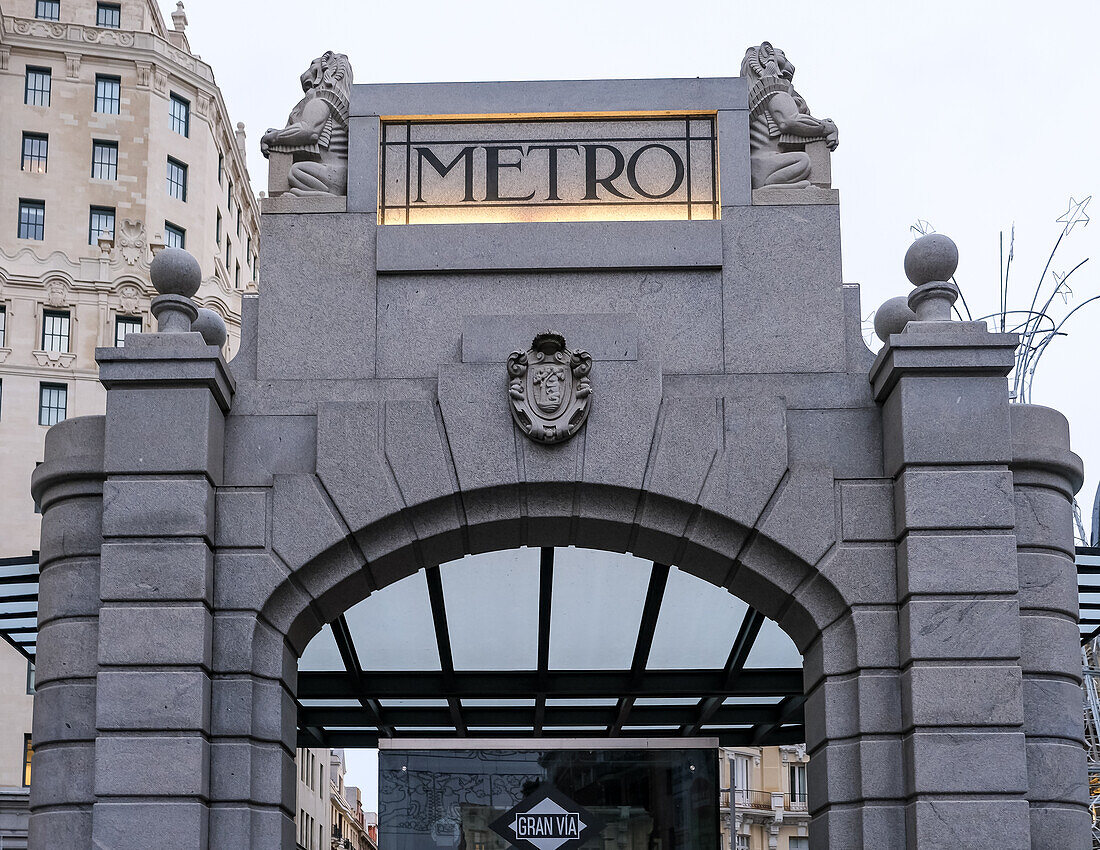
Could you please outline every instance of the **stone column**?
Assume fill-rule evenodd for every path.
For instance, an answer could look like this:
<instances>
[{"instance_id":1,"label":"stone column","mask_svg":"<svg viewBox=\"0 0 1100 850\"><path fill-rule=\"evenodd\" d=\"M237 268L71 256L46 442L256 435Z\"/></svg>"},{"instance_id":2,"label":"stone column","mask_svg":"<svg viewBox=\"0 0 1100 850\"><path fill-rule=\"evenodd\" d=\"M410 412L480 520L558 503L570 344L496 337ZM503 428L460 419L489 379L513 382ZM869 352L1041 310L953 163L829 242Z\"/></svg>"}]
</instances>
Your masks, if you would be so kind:
<instances>
[{"instance_id":1,"label":"stone column","mask_svg":"<svg viewBox=\"0 0 1100 850\"><path fill-rule=\"evenodd\" d=\"M1012 405L1013 478L1020 591L1024 724L1026 736L1032 847L1056 850L1089 850L1090 814L1087 805L1087 769L1083 730L1077 582L1072 519L1072 497L1083 484L1083 464L1070 449L1068 422L1061 413L1042 406Z\"/></svg>"},{"instance_id":2,"label":"stone column","mask_svg":"<svg viewBox=\"0 0 1100 850\"><path fill-rule=\"evenodd\" d=\"M198 262L180 249L166 249L152 262L151 277L160 294L152 303L161 333L130 336L124 349L99 349L100 377L108 392L105 437L105 469L98 689L95 793L92 845L113 850L138 850L154 844L173 850L204 850L221 844L208 835L210 786L212 549L214 534L214 490L222 476L224 420L232 395L232 380L219 350L225 334L207 312L201 315L190 300L200 281Z\"/></svg>"},{"instance_id":3,"label":"stone column","mask_svg":"<svg viewBox=\"0 0 1100 850\"><path fill-rule=\"evenodd\" d=\"M899 657L902 673L903 763L906 803L906 846L913 848L972 847L1024 850L1031 847L1020 660L1020 624L1011 472L1012 446L1007 381L1017 340L1016 335L988 333L983 323L951 322L951 306L958 293L950 279L958 259L955 248L948 238L933 234L915 242L906 257L906 273L917 287L909 298L908 322L881 329L886 342L870 373L876 399L883 407L885 474L894 478L898 565Z\"/></svg>"},{"instance_id":4,"label":"stone column","mask_svg":"<svg viewBox=\"0 0 1100 850\"><path fill-rule=\"evenodd\" d=\"M34 472L31 488L43 511L39 593L39 650L36 666L36 690L32 739L35 750L28 846L37 850L58 847L92 847L92 805L94 801L94 754L96 731L96 684L103 476L104 417L71 418L51 428L46 436L44 461Z\"/></svg>"}]
</instances>

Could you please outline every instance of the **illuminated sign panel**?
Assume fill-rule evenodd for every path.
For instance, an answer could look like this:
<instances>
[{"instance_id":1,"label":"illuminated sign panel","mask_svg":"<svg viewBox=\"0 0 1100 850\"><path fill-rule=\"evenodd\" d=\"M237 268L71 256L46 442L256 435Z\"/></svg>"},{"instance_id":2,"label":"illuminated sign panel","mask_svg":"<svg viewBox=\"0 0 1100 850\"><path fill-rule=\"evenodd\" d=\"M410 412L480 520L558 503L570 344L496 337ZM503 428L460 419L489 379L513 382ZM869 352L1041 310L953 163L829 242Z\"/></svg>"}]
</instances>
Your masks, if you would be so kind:
<instances>
[{"instance_id":1,"label":"illuminated sign panel","mask_svg":"<svg viewBox=\"0 0 1100 850\"><path fill-rule=\"evenodd\" d=\"M526 120L468 122L383 121L379 217L383 224L474 222L688 219L718 219L719 211L715 123L712 115L638 118Z\"/></svg>"}]
</instances>

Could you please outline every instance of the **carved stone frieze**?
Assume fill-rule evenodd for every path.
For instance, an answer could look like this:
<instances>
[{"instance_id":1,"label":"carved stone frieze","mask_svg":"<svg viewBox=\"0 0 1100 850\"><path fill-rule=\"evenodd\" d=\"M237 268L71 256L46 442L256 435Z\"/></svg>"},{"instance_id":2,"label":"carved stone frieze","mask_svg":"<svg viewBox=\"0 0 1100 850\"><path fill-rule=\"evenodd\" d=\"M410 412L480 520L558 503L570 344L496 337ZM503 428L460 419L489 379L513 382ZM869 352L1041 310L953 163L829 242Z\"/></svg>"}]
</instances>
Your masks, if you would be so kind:
<instances>
[{"instance_id":1,"label":"carved stone frieze","mask_svg":"<svg viewBox=\"0 0 1100 850\"><path fill-rule=\"evenodd\" d=\"M116 262L121 260L128 265L132 266L145 259L147 244L144 225L140 220L123 219L116 228L113 258Z\"/></svg>"},{"instance_id":2,"label":"carved stone frieze","mask_svg":"<svg viewBox=\"0 0 1100 850\"><path fill-rule=\"evenodd\" d=\"M584 350L569 351L563 335L548 331L535 336L529 351L514 351L507 359L508 389L513 418L525 434L534 441L545 443L558 443L569 439L579 431L588 416L591 400L590 374L592 367L592 357Z\"/></svg>"},{"instance_id":3,"label":"carved stone frieze","mask_svg":"<svg viewBox=\"0 0 1100 850\"><path fill-rule=\"evenodd\" d=\"M69 53L65 53L67 77L70 79L78 79L81 63L81 55L77 53Z\"/></svg>"},{"instance_id":4,"label":"carved stone frieze","mask_svg":"<svg viewBox=\"0 0 1100 850\"><path fill-rule=\"evenodd\" d=\"M137 286L130 284L120 287L119 294L120 308L122 313L127 314L135 314L139 312L139 301L141 293Z\"/></svg>"},{"instance_id":5,"label":"carved stone frieze","mask_svg":"<svg viewBox=\"0 0 1100 850\"><path fill-rule=\"evenodd\" d=\"M46 286L46 302L49 307L63 307L67 305L67 287L64 282L58 279L54 279Z\"/></svg>"},{"instance_id":6,"label":"carved stone frieze","mask_svg":"<svg viewBox=\"0 0 1100 850\"><path fill-rule=\"evenodd\" d=\"M71 367L76 357L76 353L52 351L33 351L32 353L39 366L53 368L66 369Z\"/></svg>"}]
</instances>

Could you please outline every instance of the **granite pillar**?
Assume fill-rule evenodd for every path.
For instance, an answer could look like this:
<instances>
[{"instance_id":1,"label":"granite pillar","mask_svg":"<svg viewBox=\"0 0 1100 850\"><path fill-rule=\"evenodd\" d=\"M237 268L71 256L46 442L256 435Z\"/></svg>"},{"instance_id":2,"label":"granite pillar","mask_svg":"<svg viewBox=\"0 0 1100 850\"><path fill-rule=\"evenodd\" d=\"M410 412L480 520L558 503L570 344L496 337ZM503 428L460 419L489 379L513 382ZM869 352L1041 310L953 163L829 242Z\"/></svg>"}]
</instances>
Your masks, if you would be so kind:
<instances>
[{"instance_id":1,"label":"granite pillar","mask_svg":"<svg viewBox=\"0 0 1100 850\"><path fill-rule=\"evenodd\" d=\"M907 847L990 847L1021 850L1030 847L1020 659L1020 624L1012 496L1010 415L1006 376L1012 368L1016 335L987 333L983 324L942 321L910 321L904 332L891 335L870 372L875 396L883 408L884 472L894 480L898 567L904 787Z\"/></svg>"},{"instance_id":2,"label":"granite pillar","mask_svg":"<svg viewBox=\"0 0 1100 850\"><path fill-rule=\"evenodd\" d=\"M224 423L234 386L219 349L197 333L166 332L132 337L124 349L98 349L101 379L108 391L105 437L105 472L99 652L95 793L92 845L128 850L148 847L149 834L138 824L155 824L158 846L175 850L206 850L210 846L209 821L211 741L212 568L214 531L214 491L222 476Z\"/></svg>"},{"instance_id":3,"label":"granite pillar","mask_svg":"<svg viewBox=\"0 0 1100 850\"><path fill-rule=\"evenodd\" d=\"M1021 615L1021 659L1032 847L1047 850L1087 850L1091 845L1088 836L1091 818L1087 805L1087 771L1082 713L1081 669L1079 645L1077 576L1074 558L1072 498L1083 483L1082 460L1070 450L1068 422L1061 413L1041 406L1012 405L1012 465Z\"/></svg>"},{"instance_id":4,"label":"granite pillar","mask_svg":"<svg viewBox=\"0 0 1100 850\"><path fill-rule=\"evenodd\" d=\"M34 472L31 490L43 509L39 591L39 650L36 666L36 691L32 738L35 748L29 840L34 847L92 847L92 812L94 789L97 690L96 682L100 595L100 549L102 540L104 416L72 418L51 428L46 437L44 461Z\"/></svg>"}]
</instances>

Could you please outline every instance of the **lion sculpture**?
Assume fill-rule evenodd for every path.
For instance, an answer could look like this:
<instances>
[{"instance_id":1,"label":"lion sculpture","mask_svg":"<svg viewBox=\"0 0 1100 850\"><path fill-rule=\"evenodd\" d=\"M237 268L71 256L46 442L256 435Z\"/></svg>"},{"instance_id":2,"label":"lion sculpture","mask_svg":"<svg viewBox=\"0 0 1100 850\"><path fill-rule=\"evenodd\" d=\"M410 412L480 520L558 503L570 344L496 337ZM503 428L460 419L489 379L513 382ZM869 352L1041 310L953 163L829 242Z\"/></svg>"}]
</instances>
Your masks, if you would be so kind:
<instances>
[{"instance_id":1,"label":"lion sculpture","mask_svg":"<svg viewBox=\"0 0 1100 850\"><path fill-rule=\"evenodd\" d=\"M747 78L749 91L751 178L753 189L769 186L803 188L813 185L812 161L805 148L809 144L822 141L830 152L838 145L837 127L831 119L814 119L805 101L792 86L795 68L782 51L765 42L758 47L749 47L741 65L741 76Z\"/></svg>"},{"instance_id":2,"label":"lion sculpture","mask_svg":"<svg viewBox=\"0 0 1100 850\"><path fill-rule=\"evenodd\" d=\"M328 52L313 60L300 79L305 96L290 113L287 126L282 129L270 128L261 138L261 152L268 158L274 153L289 155L293 161L287 173L287 192L296 195L346 195L348 171L348 132L352 71L347 55Z\"/></svg>"}]
</instances>

